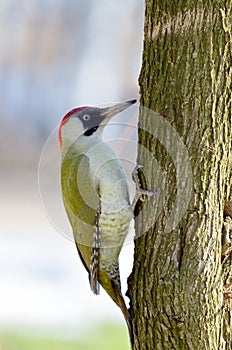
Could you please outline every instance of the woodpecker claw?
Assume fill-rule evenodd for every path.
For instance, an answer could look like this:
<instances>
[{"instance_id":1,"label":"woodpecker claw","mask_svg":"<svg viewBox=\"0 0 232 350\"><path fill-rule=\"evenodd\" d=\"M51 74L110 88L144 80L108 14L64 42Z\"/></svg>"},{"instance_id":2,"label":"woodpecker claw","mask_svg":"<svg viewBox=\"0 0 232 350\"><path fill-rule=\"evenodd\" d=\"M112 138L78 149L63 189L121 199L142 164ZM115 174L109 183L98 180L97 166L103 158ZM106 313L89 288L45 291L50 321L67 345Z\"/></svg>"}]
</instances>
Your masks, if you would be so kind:
<instances>
[{"instance_id":1,"label":"woodpecker claw","mask_svg":"<svg viewBox=\"0 0 232 350\"><path fill-rule=\"evenodd\" d=\"M136 194L133 200L132 205L133 210L134 210L139 200L142 202L145 202L149 197L153 197L159 193L160 192L159 190L155 192L144 189L141 183L141 179L142 181L145 185L144 187L146 188L146 180L143 171L139 170L144 168L144 166L143 165L137 164L132 173L132 178L135 183L136 189Z\"/></svg>"},{"instance_id":2,"label":"woodpecker claw","mask_svg":"<svg viewBox=\"0 0 232 350\"><path fill-rule=\"evenodd\" d=\"M138 170L144 168L144 166L140 164L137 164L134 169L132 173L132 178L134 178L137 174Z\"/></svg>"},{"instance_id":3,"label":"woodpecker claw","mask_svg":"<svg viewBox=\"0 0 232 350\"><path fill-rule=\"evenodd\" d=\"M144 165L140 164L137 164L135 167L134 171L132 172L136 172L138 169L143 168L144 168Z\"/></svg>"},{"instance_id":4,"label":"woodpecker claw","mask_svg":"<svg viewBox=\"0 0 232 350\"><path fill-rule=\"evenodd\" d=\"M142 188L139 177L139 170L144 168L144 166L139 164L137 164L134 169L132 173L132 179L134 182L136 186L136 190L138 190Z\"/></svg>"},{"instance_id":5,"label":"woodpecker claw","mask_svg":"<svg viewBox=\"0 0 232 350\"><path fill-rule=\"evenodd\" d=\"M156 192L147 190L139 189L138 191L137 189L136 195L139 197L137 198L144 202L145 201L149 198L147 197L153 197L159 193L160 192L159 190L157 191Z\"/></svg>"},{"instance_id":6,"label":"woodpecker claw","mask_svg":"<svg viewBox=\"0 0 232 350\"><path fill-rule=\"evenodd\" d=\"M133 211L135 207L139 200L142 202L144 202L149 199L147 198L153 197L160 193L160 190L154 192L154 191L145 190L141 189L138 189L136 192L136 194L133 200L132 205Z\"/></svg>"}]
</instances>

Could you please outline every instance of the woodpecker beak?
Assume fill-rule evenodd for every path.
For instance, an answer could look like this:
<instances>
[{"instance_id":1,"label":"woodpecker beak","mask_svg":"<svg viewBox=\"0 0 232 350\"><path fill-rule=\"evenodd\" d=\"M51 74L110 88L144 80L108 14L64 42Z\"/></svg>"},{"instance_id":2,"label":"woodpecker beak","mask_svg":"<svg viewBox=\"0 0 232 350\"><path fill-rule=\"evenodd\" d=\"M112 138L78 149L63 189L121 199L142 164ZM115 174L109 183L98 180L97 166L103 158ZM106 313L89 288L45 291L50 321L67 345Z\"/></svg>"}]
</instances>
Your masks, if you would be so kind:
<instances>
[{"instance_id":1,"label":"woodpecker beak","mask_svg":"<svg viewBox=\"0 0 232 350\"><path fill-rule=\"evenodd\" d=\"M101 116L108 121L112 117L117 114L121 112L137 102L137 100L135 99L120 103L118 103L113 105L109 107L103 108L102 111Z\"/></svg>"}]
</instances>

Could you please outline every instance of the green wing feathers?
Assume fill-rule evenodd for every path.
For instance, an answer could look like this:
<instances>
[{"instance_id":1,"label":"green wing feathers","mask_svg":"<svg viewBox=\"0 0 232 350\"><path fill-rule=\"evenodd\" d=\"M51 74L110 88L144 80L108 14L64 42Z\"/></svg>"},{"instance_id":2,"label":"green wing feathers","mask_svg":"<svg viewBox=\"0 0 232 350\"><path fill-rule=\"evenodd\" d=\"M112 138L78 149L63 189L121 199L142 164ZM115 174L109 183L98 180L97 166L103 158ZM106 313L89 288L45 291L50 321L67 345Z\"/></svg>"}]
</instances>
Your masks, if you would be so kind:
<instances>
[{"instance_id":1,"label":"green wing feathers","mask_svg":"<svg viewBox=\"0 0 232 350\"><path fill-rule=\"evenodd\" d=\"M78 155L72 153L68 151L62 162L61 173L61 182L64 206L65 206L66 212L72 227L75 241L80 257L86 269L90 272L90 268L93 243L93 238L95 222L95 217L99 203L99 197L94 186L89 174L89 162L88 157L82 154Z\"/></svg>"}]
</instances>

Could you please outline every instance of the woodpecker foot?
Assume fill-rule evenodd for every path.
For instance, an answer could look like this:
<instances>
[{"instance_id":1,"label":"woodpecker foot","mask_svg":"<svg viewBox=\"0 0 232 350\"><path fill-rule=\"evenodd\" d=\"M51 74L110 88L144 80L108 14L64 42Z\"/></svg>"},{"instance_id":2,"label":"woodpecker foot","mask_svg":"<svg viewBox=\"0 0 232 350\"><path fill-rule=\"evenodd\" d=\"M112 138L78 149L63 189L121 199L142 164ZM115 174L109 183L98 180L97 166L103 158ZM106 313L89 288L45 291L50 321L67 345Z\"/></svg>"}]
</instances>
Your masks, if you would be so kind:
<instances>
[{"instance_id":1,"label":"woodpecker foot","mask_svg":"<svg viewBox=\"0 0 232 350\"><path fill-rule=\"evenodd\" d=\"M135 183L136 185L139 181L138 176L139 169L141 169L145 166L138 164L137 164L134 169L132 173L132 179Z\"/></svg>"},{"instance_id":2,"label":"woodpecker foot","mask_svg":"<svg viewBox=\"0 0 232 350\"><path fill-rule=\"evenodd\" d=\"M143 170L144 166L139 164L137 165L136 165L132 173L132 180L134 181L136 188L136 194L133 200L132 206L134 209L138 201L143 202L145 202L149 197L153 197L159 193L159 191L154 192L146 189L147 187L146 179Z\"/></svg>"},{"instance_id":3,"label":"woodpecker foot","mask_svg":"<svg viewBox=\"0 0 232 350\"><path fill-rule=\"evenodd\" d=\"M136 191L142 189L142 186L141 181L143 177L145 179L143 171L139 170L142 169L143 169L143 165L141 165L137 164L132 173L132 179L134 182L136 186Z\"/></svg>"},{"instance_id":4,"label":"woodpecker foot","mask_svg":"<svg viewBox=\"0 0 232 350\"><path fill-rule=\"evenodd\" d=\"M152 191L140 189L138 191L137 189L136 196L138 196L138 200L139 199L143 202L147 200L149 196L150 197L153 197L159 193L159 191L154 192Z\"/></svg>"},{"instance_id":5,"label":"woodpecker foot","mask_svg":"<svg viewBox=\"0 0 232 350\"><path fill-rule=\"evenodd\" d=\"M153 197L159 193L159 191L154 192L152 191L140 189L139 188L136 192L136 194L134 198L132 204L132 206L134 209L136 205L139 200L142 202L144 202L149 199L147 198Z\"/></svg>"},{"instance_id":6,"label":"woodpecker foot","mask_svg":"<svg viewBox=\"0 0 232 350\"><path fill-rule=\"evenodd\" d=\"M138 211L137 209L139 208L141 203L145 202L147 200L151 197L153 197L159 193L160 192L159 190L155 192L154 191L150 191L145 188L147 188L146 179L143 170L143 165L136 165L136 166L132 173L132 178L135 183L136 187L136 194L133 200L132 205L135 214L135 216ZM139 212L141 209L140 207Z\"/></svg>"}]
</instances>

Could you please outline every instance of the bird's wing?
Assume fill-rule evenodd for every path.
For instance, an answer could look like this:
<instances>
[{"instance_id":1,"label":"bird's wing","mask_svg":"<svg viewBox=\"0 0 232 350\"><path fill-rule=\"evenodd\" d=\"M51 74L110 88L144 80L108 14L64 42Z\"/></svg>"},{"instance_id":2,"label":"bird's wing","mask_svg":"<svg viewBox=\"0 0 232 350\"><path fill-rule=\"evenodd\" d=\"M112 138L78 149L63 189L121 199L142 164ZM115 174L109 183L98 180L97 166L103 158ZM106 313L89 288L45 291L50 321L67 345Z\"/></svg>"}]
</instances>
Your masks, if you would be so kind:
<instances>
[{"instance_id":1,"label":"bird's wing","mask_svg":"<svg viewBox=\"0 0 232 350\"><path fill-rule=\"evenodd\" d=\"M94 185L93 180L90 176L89 165L89 161L88 157L82 154L78 155L69 155L67 151L67 154L64 158L62 162L61 173L61 180L63 200L68 217L73 228L77 230L81 227L81 223L94 227L95 215L98 207L99 201L99 196ZM80 224L76 227L74 227L74 224ZM77 218L79 221L75 222ZM79 234L81 235L81 231Z\"/></svg>"},{"instance_id":2,"label":"bird's wing","mask_svg":"<svg viewBox=\"0 0 232 350\"><path fill-rule=\"evenodd\" d=\"M78 155L67 152L62 162L61 173L61 181L63 198L64 204L68 217L73 229L74 237L80 258L83 264L89 273L90 285L94 293L99 294L99 289L97 278L98 278L100 233L99 229L100 203L100 198L97 190L94 185L93 180L90 175L89 160L87 156L83 154Z\"/></svg>"}]
</instances>

